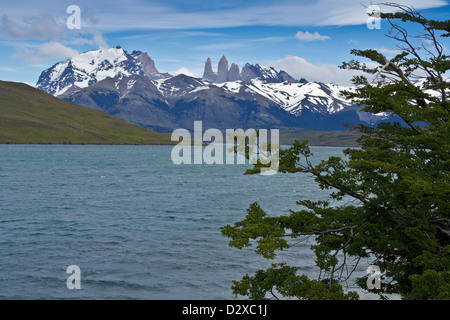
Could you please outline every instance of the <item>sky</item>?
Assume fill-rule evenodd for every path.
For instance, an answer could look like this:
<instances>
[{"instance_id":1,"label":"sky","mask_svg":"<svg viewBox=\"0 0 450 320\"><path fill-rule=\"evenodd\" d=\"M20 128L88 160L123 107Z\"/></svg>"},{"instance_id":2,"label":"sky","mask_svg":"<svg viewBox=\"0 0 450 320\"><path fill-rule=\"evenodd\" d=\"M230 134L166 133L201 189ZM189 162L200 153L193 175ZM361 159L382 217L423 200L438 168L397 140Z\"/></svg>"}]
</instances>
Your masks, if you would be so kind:
<instances>
[{"instance_id":1,"label":"sky","mask_svg":"<svg viewBox=\"0 0 450 320\"><path fill-rule=\"evenodd\" d=\"M237 63L241 68L247 63L271 66L279 70L285 70L295 78L349 85L352 72L338 68L343 62L356 58L349 53L351 49L376 49L388 56L395 53L396 43L386 36L389 26L386 21L377 22L367 16L368 6L377 5L383 12L391 9L368 0L320 0L316 1L296 0L227 0L195 0L187 1L175 0L39 0L0 0L0 80L22 82L32 85L36 83L42 71L60 61L68 59L82 52L112 47L119 45L130 53L135 50L147 52L160 72L181 73L201 77L206 59L210 57L215 71L221 57L225 55L230 63ZM450 5L448 0L398 0L395 2L414 7L429 19L444 20L450 18ZM447 54L447 44L443 42Z\"/></svg>"}]
</instances>

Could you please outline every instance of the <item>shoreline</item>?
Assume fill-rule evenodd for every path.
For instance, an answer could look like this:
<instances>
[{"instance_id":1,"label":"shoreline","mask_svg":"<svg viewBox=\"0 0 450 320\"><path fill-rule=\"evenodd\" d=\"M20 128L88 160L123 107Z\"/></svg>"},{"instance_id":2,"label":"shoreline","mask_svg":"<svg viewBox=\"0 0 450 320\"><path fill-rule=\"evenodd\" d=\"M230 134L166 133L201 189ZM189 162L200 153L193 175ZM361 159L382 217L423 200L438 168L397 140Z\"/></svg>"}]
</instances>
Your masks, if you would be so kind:
<instances>
[{"instance_id":1,"label":"shoreline","mask_svg":"<svg viewBox=\"0 0 450 320\"><path fill-rule=\"evenodd\" d=\"M3 145L18 145L41 146L48 146L52 145L57 146L174 146L178 143L169 144L165 143L160 143L138 144L112 144L90 143L16 143L0 142L0 146ZM322 144L324 145L316 144L308 144L309 147L328 147L351 148L356 148L361 147L358 145L336 145ZM293 144L288 144L280 143L280 146L285 146L289 147ZM205 147L208 144L204 144Z\"/></svg>"}]
</instances>

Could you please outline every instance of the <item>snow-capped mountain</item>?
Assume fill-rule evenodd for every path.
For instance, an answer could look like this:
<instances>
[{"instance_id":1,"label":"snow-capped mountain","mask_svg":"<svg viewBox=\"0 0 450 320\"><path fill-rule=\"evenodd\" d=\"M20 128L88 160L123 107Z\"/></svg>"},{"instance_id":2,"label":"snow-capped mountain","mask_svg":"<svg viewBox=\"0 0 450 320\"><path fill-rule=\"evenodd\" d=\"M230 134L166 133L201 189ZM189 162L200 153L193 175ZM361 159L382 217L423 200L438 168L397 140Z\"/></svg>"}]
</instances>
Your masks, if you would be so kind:
<instances>
[{"instance_id":1,"label":"snow-capped mountain","mask_svg":"<svg viewBox=\"0 0 450 320\"><path fill-rule=\"evenodd\" d=\"M259 79L254 79L250 83L236 82L226 83L220 86L229 92L238 92L243 88L248 92L261 95L272 101L290 113L300 117L303 109L308 109L314 113L322 113L333 114L341 111L353 105L344 98L340 91L345 90L353 90L349 87L345 87L334 84L326 84L317 82L295 83L284 82L272 83L268 83Z\"/></svg>"},{"instance_id":2,"label":"snow-capped mountain","mask_svg":"<svg viewBox=\"0 0 450 320\"><path fill-rule=\"evenodd\" d=\"M52 67L44 71L39 78L36 87L39 89L58 97L87 87L107 78L112 78L135 75L146 75L152 78L159 79L169 76L159 73L155 66L154 61L148 57L147 53L136 51L129 55L122 47L118 46L113 48L104 49L89 51L67 60L59 62Z\"/></svg>"},{"instance_id":3,"label":"snow-capped mountain","mask_svg":"<svg viewBox=\"0 0 450 320\"><path fill-rule=\"evenodd\" d=\"M247 64L241 69L234 62L229 69L225 55L220 61L216 73L212 69L211 59L207 58L203 78L195 78L182 74L174 76L157 71L153 60L145 53L137 51L129 54L121 47L85 52L74 58L61 62L42 72L37 85L39 89L64 99L83 105L103 110L137 124L159 131L170 131L178 127L190 128L195 120L203 120L205 129L207 126L221 129L245 127L252 128L307 128L327 130L343 130L342 122L373 124L385 119L387 115L371 115L358 111L358 107L345 99L339 91L352 88L318 82L298 81L285 72L264 66Z\"/></svg>"}]
</instances>

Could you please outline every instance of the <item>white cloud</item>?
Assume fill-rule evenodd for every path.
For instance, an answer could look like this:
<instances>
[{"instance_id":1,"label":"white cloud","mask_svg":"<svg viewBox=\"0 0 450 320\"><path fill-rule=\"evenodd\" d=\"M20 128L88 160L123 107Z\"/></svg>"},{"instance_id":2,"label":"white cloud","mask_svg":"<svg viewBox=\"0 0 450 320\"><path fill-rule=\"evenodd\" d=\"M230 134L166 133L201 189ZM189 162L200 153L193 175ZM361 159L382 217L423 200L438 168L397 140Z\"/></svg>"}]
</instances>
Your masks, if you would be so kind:
<instances>
[{"instance_id":1,"label":"white cloud","mask_svg":"<svg viewBox=\"0 0 450 320\"><path fill-rule=\"evenodd\" d=\"M335 83L343 85L352 85L351 80L354 75L360 74L359 72L352 70L346 70L340 69L337 65L329 64L314 64L301 57L295 56L287 56L284 58L267 64L278 70L284 70L293 77L297 79L304 78L310 81L318 81L328 83Z\"/></svg>"},{"instance_id":2,"label":"white cloud","mask_svg":"<svg viewBox=\"0 0 450 320\"><path fill-rule=\"evenodd\" d=\"M179 69L174 71L169 71L170 74L173 75L185 74L185 75L193 77L198 77L195 74L188 69L184 67L183 67Z\"/></svg>"},{"instance_id":3,"label":"white cloud","mask_svg":"<svg viewBox=\"0 0 450 320\"><path fill-rule=\"evenodd\" d=\"M56 19L54 17L47 15L25 17L19 22L12 20L6 15L2 17L0 31L0 35L3 37L17 39L42 39L59 38L65 36L67 31L64 27L57 23Z\"/></svg>"},{"instance_id":4,"label":"white cloud","mask_svg":"<svg viewBox=\"0 0 450 320\"><path fill-rule=\"evenodd\" d=\"M103 35L98 29L94 28L89 28L88 32L93 36L93 39L99 48L100 49L105 49L109 48L109 47Z\"/></svg>"},{"instance_id":5,"label":"white cloud","mask_svg":"<svg viewBox=\"0 0 450 320\"><path fill-rule=\"evenodd\" d=\"M185 10L185 8L178 8L174 5L170 6L162 2L150 4L141 0L132 0L124 2L116 2L105 4L105 0L91 2L99 20L99 25L103 30L162 29L182 29L219 28L262 25L267 26L337 26L366 24L368 18L366 9L371 3L367 1L344 0L340 1L330 0L312 1L279 1L266 5L257 5L235 4L222 9L196 10ZM397 0L396 3L412 6L418 10L443 6L448 4L443 0ZM383 11L392 11L392 8L380 6Z\"/></svg>"},{"instance_id":6,"label":"white cloud","mask_svg":"<svg viewBox=\"0 0 450 320\"><path fill-rule=\"evenodd\" d=\"M71 47L75 46L92 45L96 44L100 48L109 48L101 32L94 26L87 24L82 30L72 31L69 30L61 17L53 16L46 14L40 14L42 15L26 16L12 18L6 15L2 16L0 20L0 39L7 39L9 46L15 47L16 52L10 56L15 59L23 60L32 65L39 65L49 59L71 58L79 52Z\"/></svg>"},{"instance_id":7,"label":"white cloud","mask_svg":"<svg viewBox=\"0 0 450 320\"><path fill-rule=\"evenodd\" d=\"M39 56L43 58L70 58L74 56L78 55L78 51L77 51L58 42L52 41L47 43L42 44L39 48Z\"/></svg>"},{"instance_id":8,"label":"white cloud","mask_svg":"<svg viewBox=\"0 0 450 320\"><path fill-rule=\"evenodd\" d=\"M314 33L313 34L307 31L306 32L300 31L299 30L295 36L295 38L296 38L301 41L315 41L319 40L320 41L332 39L328 36L320 35L317 31Z\"/></svg>"},{"instance_id":9,"label":"white cloud","mask_svg":"<svg viewBox=\"0 0 450 320\"><path fill-rule=\"evenodd\" d=\"M70 58L78 54L78 51L77 51L58 42L54 41L51 41L38 46L20 44L17 48L17 52L11 56L15 59L25 60L27 63L35 65L41 64L44 60L49 59L55 59Z\"/></svg>"},{"instance_id":10,"label":"white cloud","mask_svg":"<svg viewBox=\"0 0 450 320\"><path fill-rule=\"evenodd\" d=\"M95 1L85 2L81 9L83 27L94 25L103 31L159 29L182 29L189 30L201 28L217 28L247 26L328 26L361 25L367 23L366 7L372 4L370 0L340 0L342 1L328 0L313 1L299 0L293 1L281 0L265 5L233 1L228 5L211 6L204 7L200 6L197 11L193 5L187 11L185 5L161 0L131 0L127 1L111 0L99 0ZM67 4L61 1L53 0L36 1L32 0L24 0L20 1L10 1L2 10L2 15L6 15L14 19L23 17L23 12L29 12L53 15L61 20L59 24L63 24L68 16L65 11ZM396 0L395 3L411 6L419 10L444 6L449 4L444 0ZM10 31L17 36L22 36L23 32L9 25ZM36 33L45 32L44 24L36 25L37 27ZM380 6L383 11L392 11L392 8ZM27 32L34 32L30 27Z\"/></svg>"},{"instance_id":11,"label":"white cloud","mask_svg":"<svg viewBox=\"0 0 450 320\"><path fill-rule=\"evenodd\" d=\"M11 40L40 40L44 41L49 40L69 43L73 45L95 44L100 48L109 48L106 42L101 31L92 23L84 23L82 29L75 31L70 31L67 27L63 18L46 14L33 16L21 17L13 19L6 15L3 16L0 21L0 38ZM93 19L86 19L87 22ZM85 37L92 38L92 41Z\"/></svg>"}]
</instances>

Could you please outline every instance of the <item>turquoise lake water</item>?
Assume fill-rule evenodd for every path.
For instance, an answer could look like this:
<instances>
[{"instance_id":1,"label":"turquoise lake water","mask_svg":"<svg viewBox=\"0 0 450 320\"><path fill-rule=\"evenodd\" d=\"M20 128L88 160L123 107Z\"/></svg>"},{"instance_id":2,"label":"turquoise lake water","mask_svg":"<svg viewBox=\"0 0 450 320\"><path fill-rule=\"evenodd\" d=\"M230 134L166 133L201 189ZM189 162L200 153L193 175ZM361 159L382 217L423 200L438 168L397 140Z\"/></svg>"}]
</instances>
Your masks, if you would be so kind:
<instances>
[{"instance_id":1,"label":"turquoise lake water","mask_svg":"<svg viewBox=\"0 0 450 320\"><path fill-rule=\"evenodd\" d=\"M304 174L278 174L270 176L242 175L249 165L174 165L170 159L172 146L73 146L51 145L0 145L0 299L234 299L231 289L232 280L240 280L244 275L269 266L273 262L287 261L302 266L302 273L315 276L314 257L309 249L310 243L300 243L282 254L274 261L266 261L250 249L242 250L228 247L228 239L221 235L220 227L242 220L250 204L257 201L268 214L289 214L288 210L297 208L296 201L300 199L328 199L328 192L320 190L313 182L312 178ZM70 264L80 267L81 290L69 290L65 284L69 275L65 271ZM317 161L332 155L340 155L343 148L325 147L311 147Z\"/></svg>"}]
</instances>

